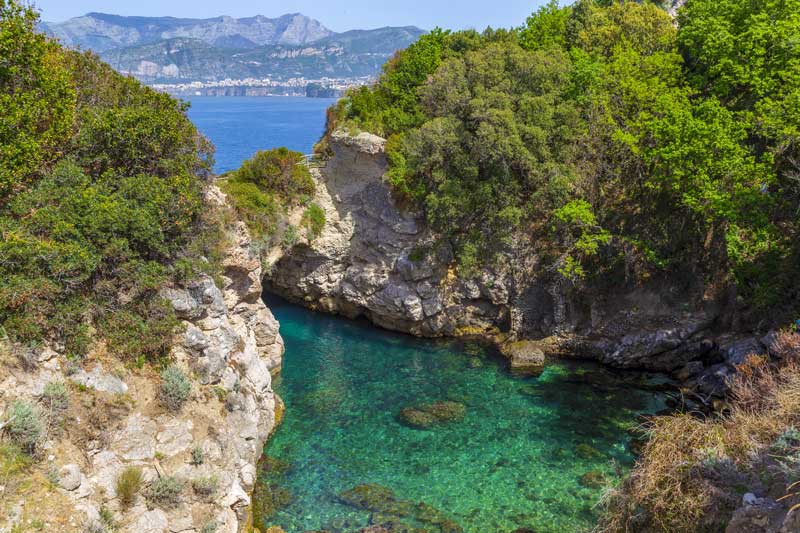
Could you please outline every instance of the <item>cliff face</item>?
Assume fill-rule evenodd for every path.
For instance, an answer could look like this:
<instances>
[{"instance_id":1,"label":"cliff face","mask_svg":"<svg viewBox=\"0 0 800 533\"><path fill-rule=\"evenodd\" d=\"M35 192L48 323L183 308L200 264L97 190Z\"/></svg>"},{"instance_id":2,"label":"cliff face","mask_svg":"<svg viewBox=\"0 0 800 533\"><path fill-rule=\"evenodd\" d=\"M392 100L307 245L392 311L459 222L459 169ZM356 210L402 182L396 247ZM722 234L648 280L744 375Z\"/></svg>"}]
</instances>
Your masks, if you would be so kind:
<instances>
[{"instance_id":1,"label":"cliff face","mask_svg":"<svg viewBox=\"0 0 800 533\"><path fill-rule=\"evenodd\" d=\"M179 412L167 411L158 400L160 383L156 370L132 370L105 354L101 346L92 352L81 370L51 347L32 348L30 354L16 354L33 363L27 370L7 366L0 389L0 405L19 400L41 405L45 385L56 382L72 383L68 405L56 413L47 413L48 426L43 449L58 490L46 493L51 505L47 527L51 531L103 531L101 509L112 511L120 531L136 532L199 531L213 523L218 532L237 533L248 520L250 497L256 478L256 465L264 445L275 424L277 398L272 389L270 372L279 368L284 347L275 318L261 300L261 268L259 259L251 252L248 231L242 222L230 232L221 284L206 276L184 286L164 288L161 295L169 300L185 327L171 350L177 365L193 377L191 397ZM29 518L40 501L36 493L26 492L1 513L0 531L8 531ZM140 467L145 481L131 506L122 506L115 483L127 467ZM146 485L166 476L176 477L183 485L176 502L165 504L145 499ZM213 187L206 198L211 204L224 202L224 195ZM203 480L215 489L209 493L194 486ZM14 360L2 358L3 367Z\"/></svg>"},{"instance_id":2,"label":"cliff face","mask_svg":"<svg viewBox=\"0 0 800 533\"><path fill-rule=\"evenodd\" d=\"M363 316L383 327L422 336L444 336L487 333L503 339L534 339L534 349L591 358L616 367L673 371L694 360L703 360L709 368L719 356L721 343L732 342L712 336L711 327L718 314L716 307L702 299L703 286L676 286L663 281L633 288L621 279L619 285L595 290L573 288L543 265L538 243L521 234L499 263L469 279L460 278L452 267L452 250L426 227L420 214L397 205L384 178L387 167L383 139L364 132L355 137L337 131L329 138L333 155L321 168L311 169L318 184L316 202L324 208L327 222L322 234L311 242L301 242L275 260L266 278L267 289L315 309L353 317Z\"/></svg>"}]
</instances>

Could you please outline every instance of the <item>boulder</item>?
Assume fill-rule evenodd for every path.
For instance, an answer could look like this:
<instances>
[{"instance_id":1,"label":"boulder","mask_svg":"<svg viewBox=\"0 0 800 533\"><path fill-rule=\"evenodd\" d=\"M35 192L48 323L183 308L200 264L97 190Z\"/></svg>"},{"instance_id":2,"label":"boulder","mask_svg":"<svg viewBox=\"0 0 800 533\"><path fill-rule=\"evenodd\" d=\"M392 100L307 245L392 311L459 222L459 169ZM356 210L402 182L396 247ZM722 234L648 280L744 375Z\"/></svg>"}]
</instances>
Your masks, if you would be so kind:
<instances>
[{"instance_id":1,"label":"boulder","mask_svg":"<svg viewBox=\"0 0 800 533\"><path fill-rule=\"evenodd\" d=\"M63 466L59 473L59 483L62 488L68 491L72 491L76 490L80 487L82 480L82 474L80 468L75 464L70 464Z\"/></svg>"},{"instance_id":2,"label":"boulder","mask_svg":"<svg viewBox=\"0 0 800 533\"><path fill-rule=\"evenodd\" d=\"M545 362L545 355L537 342L533 341L524 340L504 344L501 349L503 353L509 360L511 370L516 373L540 373L543 371Z\"/></svg>"},{"instance_id":3,"label":"boulder","mask_svg":"<svg viewBox=\"0 0 800 533\"><path fill-rule=\"evenodd\" d=\"M94 389L100 392L104 392L114 394L124 394L128 392L128 387L126 383L117 377L109 373L105 373L101 365L97 365L90 373L82 369L68 377L73 382L86 387Z\"/></svg>"},{"instance_id":4,"label":"boulder","mask_svg":"<svg viewBox=\"0 0 800 533\"><path fill-rule=\"evenodd\" d=\"M146 512L139 516L132 528L131 531L135 531L138 533L163 533L167 531L169 526L167 515L160 509L154 509L154 510Z\"/></svg>"},{"instance_id":5,"label":"boulder","mask_svg":"<svg viewBox=\"0 0 800 533\"><path fill-rule=\"evenodd\" d=\"M399 418L402 423L416 429L429 429L434 426L446 423L459 421L464 418L466 411L466 407L462 404L455 402L445 401L430 404L408 407L401 410L399 414Z\"/></svg>"},{"instance_id":6,"label":"boulder","mask_svg":"<svg viewBox=\"0 0 800 533\"><path fill-rule=\"evenodd\" d=\"M733 340L720 345L719 350L725 362L730 365L735 367L744 363L750 355L757 355L765 353L765 348L756 338L750 337Z\"/></svg>"},{"instance_id":7,"label":"boulder","mask_svg":"<svg viewBox=\"0 0 800 533\"><path fill-rule=\"evenodd\" d=\"M734 370L728 365L723 363L719 363L704 370L697 378L697 383L696 388L698 392L704 395L721 397L725 395L729 388L729 378L734 374Z\"/></svg>"}]
</instances>

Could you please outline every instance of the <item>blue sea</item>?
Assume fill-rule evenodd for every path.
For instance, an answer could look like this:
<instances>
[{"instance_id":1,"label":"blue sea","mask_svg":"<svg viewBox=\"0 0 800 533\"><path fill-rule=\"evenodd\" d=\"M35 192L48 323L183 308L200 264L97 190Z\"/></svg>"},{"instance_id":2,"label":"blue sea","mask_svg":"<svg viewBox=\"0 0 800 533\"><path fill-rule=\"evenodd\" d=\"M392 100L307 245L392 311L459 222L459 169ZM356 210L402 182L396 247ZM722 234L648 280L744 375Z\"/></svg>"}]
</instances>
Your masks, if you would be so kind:
<instances>
[{"instance_id":1,"label":"blue sea","mask_svg":"<svg viewBox=\"0 0 800 533\"><path fill-rule=\"evenodd\" d=\"M334 103L336 99L295 97L193 97L188 99L191 104L189 116L203 134L216 145L216 172L221 173L238 168L243 161L251 157L256 151L283 146L307 154L311 152L313 146L320 138L324 130L326 109Z\"/></svg>"}]
</instances>

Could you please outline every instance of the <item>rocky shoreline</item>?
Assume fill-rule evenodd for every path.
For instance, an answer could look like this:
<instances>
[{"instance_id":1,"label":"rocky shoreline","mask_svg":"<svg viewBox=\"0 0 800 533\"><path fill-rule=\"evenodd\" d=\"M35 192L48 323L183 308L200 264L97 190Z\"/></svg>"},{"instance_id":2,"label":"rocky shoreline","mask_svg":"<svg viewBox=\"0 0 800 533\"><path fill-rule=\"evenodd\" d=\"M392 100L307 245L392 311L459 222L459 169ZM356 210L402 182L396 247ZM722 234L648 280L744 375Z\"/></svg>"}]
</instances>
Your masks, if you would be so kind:
<instances>
[{"instance_id":1,"label":"rocky shoreline","mask_svg":"<svg viewBox=\"0 0 800 533\"><path fill-rule=\"evenodd\" d=\"M725 309L719 300L705 294L710 291L697 282L688 286L661 280L642 286L621 285L603 290L576 290L543 267L542 252L530 238L521 234L499 263L468 279L459 278L452 268L452 250L426 227L421 214L397 203L385 178L388 167L384 139L368 133L351 134L336 130L328 138L332 156L311 172L318 186L314 201L324 209L327 222L319 237L310 242L304 239L282 254L273 254L264 283L268 290L311 309L353 317L364 317L384 328L420 336L478 336L492 339L517 365L516 358L541 361L542 356L570 356L595 360L611 367L670 373L708 397L724 393L726 377L750 354L769 352L770 337L732 334L719 326Z\"/></svg>"}]
</instances>

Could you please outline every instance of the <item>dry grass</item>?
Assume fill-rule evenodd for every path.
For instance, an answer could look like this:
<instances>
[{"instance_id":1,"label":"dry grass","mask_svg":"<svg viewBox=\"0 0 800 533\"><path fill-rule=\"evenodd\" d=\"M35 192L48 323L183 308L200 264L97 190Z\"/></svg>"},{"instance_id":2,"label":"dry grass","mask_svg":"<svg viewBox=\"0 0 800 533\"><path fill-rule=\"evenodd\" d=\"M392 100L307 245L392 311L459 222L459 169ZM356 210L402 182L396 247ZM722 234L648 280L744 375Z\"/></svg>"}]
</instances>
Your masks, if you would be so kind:
<instances>
[{"instance_id":1,"label":"dry grass","mask_svg":"<svg viewBox=\"0 0 800 533\"><path fill-rule=\"evenodd\" d=\"M137 467L128 467L120 474L116 481L116 492L121 504L122 508L128 508L134 503L143 483L143 474L141 469Z\"/></svg>"},{"instance_id":2,"label":"dry grass","mask_svg":"<svg viewBox=\"0 0 800 533\"><path fill-rule=\"evenodd\" d=\"M772 443L789 428L800 427L800 366L797 361L800 354L799 350L787 353L780 365L771 365L766 357L752 356L741 366L731 384L730 409L725 415L707 419L685 414L654 418L645 429L649 437L641 458L623 486L608 493L604 499L605 517L597 530L606 532L661 531L667 532L716 530L728 520L741 496L731 489L757 470L758 458L766 456Z\"/></svg>"}]
</instances>

